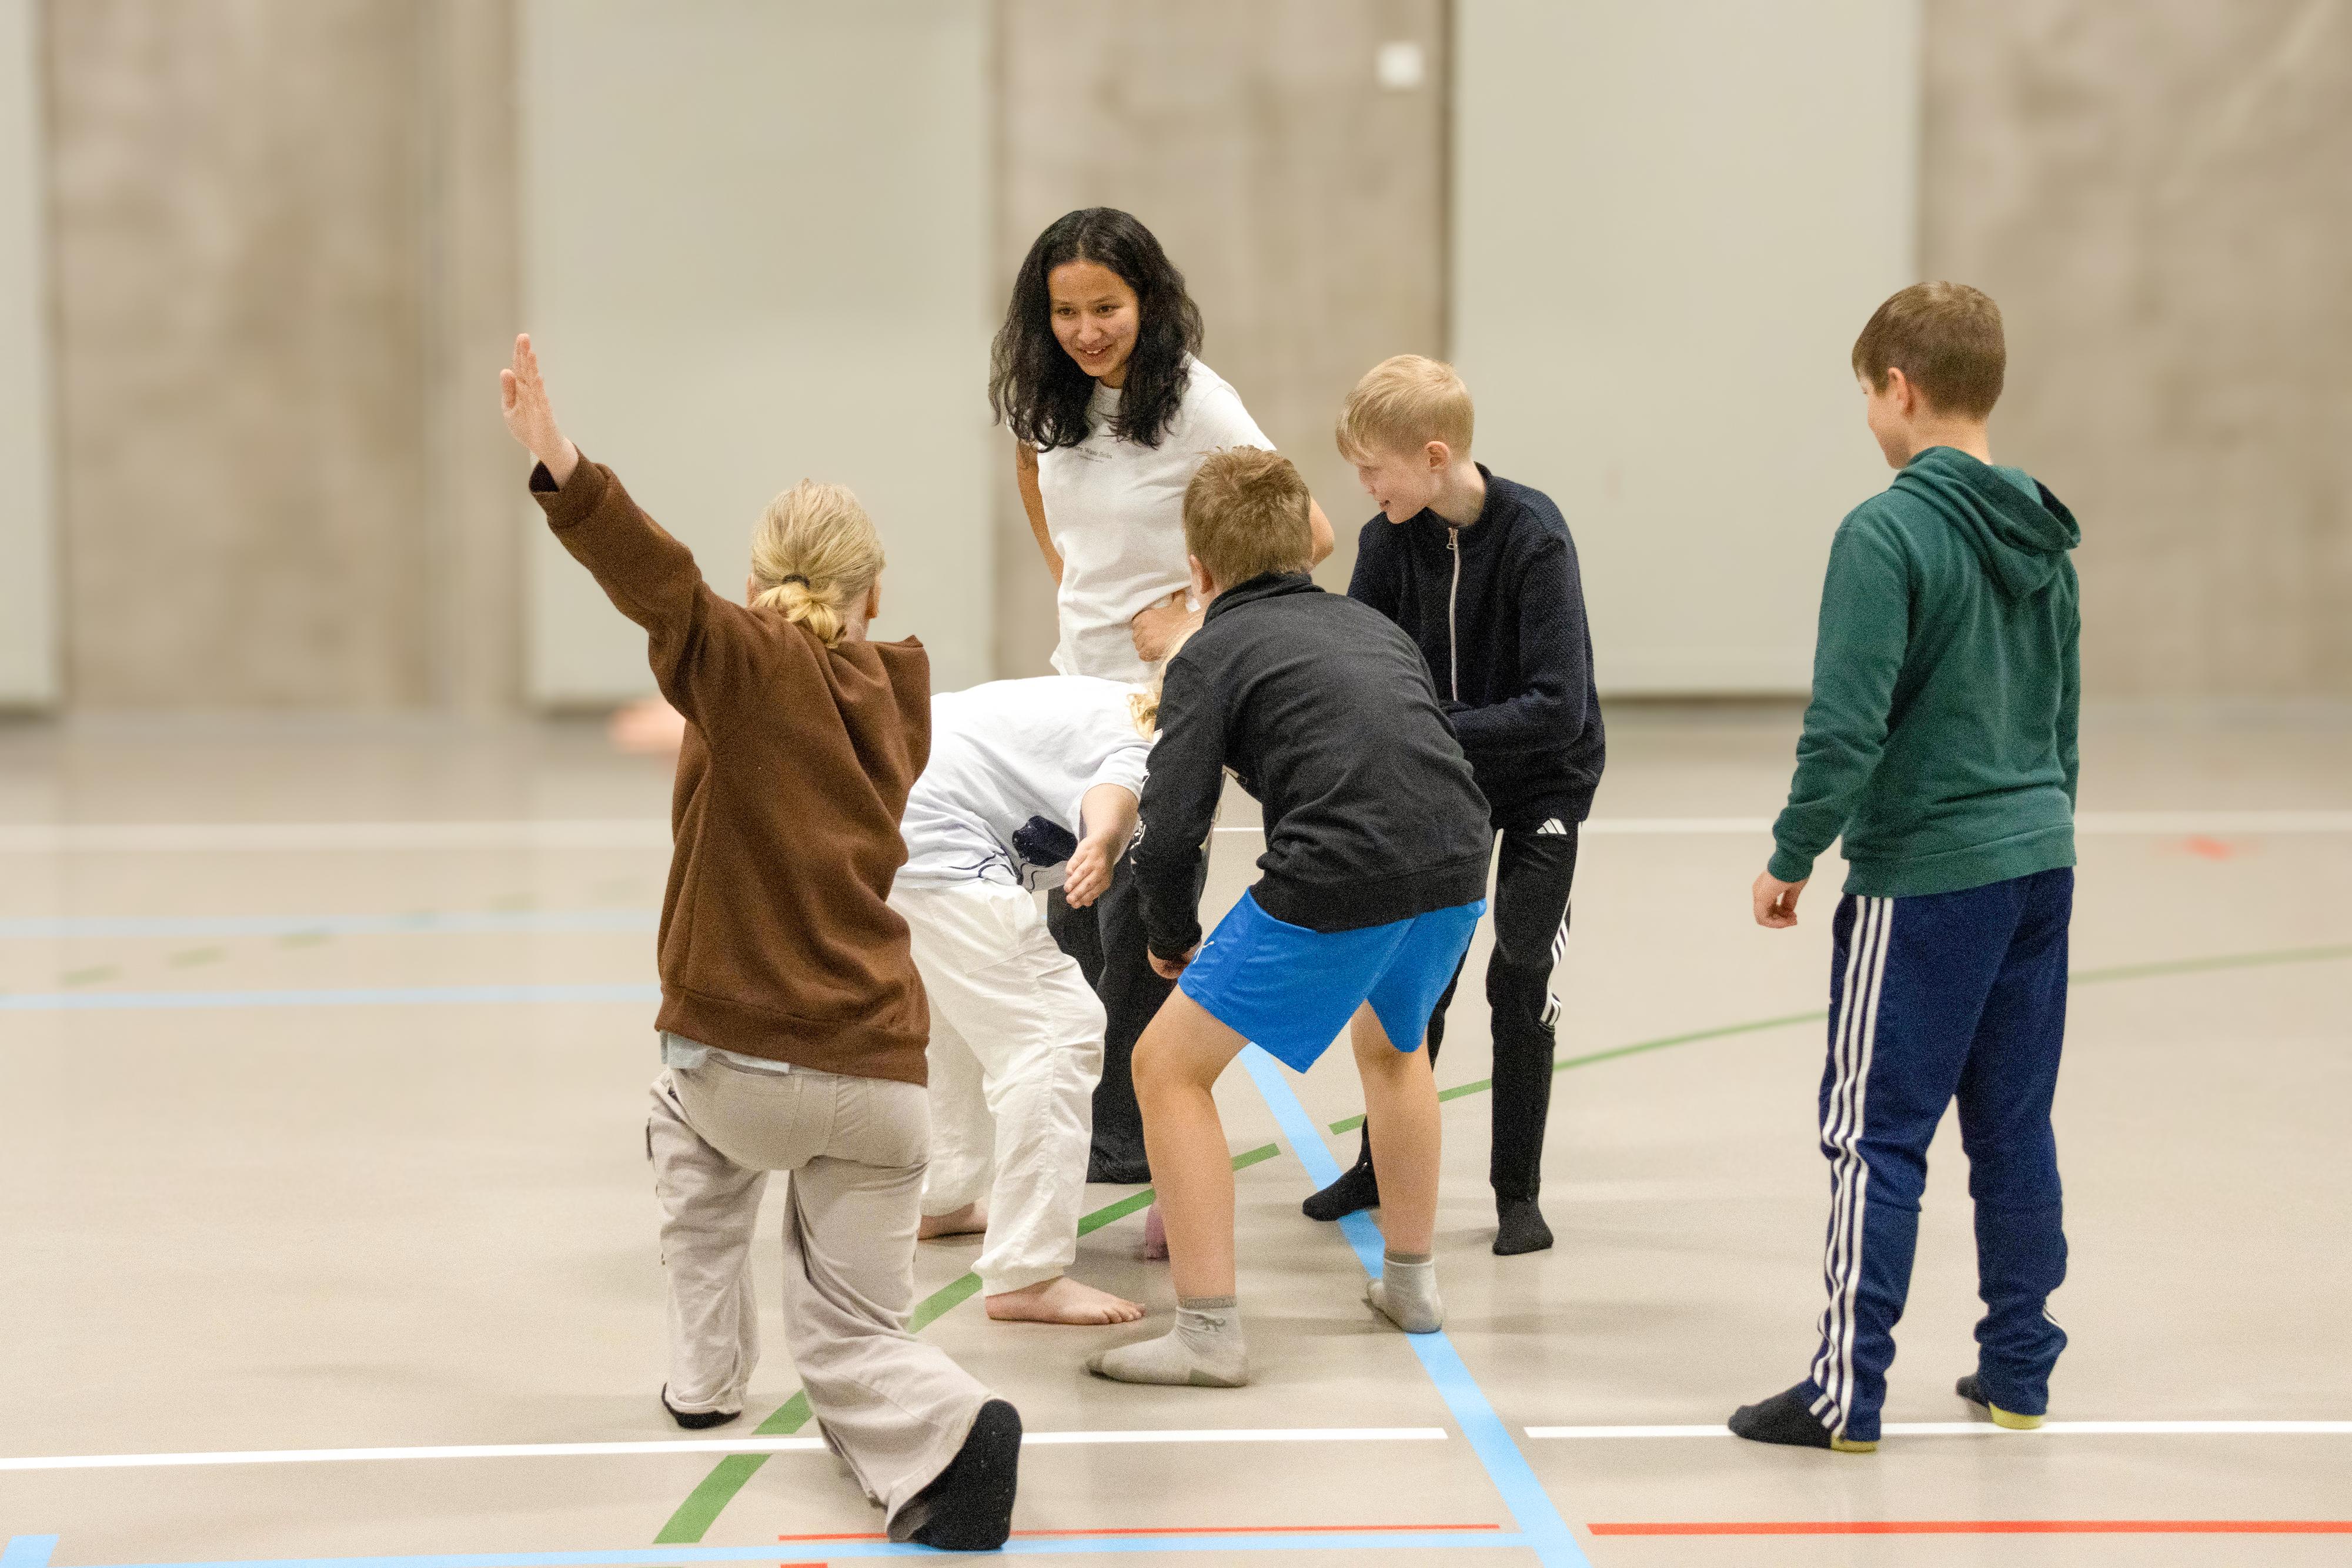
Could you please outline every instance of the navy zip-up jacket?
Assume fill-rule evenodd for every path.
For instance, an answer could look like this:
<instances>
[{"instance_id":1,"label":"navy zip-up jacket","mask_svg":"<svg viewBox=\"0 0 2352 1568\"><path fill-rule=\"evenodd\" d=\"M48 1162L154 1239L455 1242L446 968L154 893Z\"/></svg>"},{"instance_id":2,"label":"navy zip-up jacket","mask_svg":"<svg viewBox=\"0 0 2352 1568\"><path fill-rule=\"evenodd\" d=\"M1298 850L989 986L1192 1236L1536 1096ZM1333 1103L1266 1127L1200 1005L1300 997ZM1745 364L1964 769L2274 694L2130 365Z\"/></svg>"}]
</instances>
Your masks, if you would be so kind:
<instances>
[{"instance_id":1,"label":"navy zip-up jacket","mask_svg":"<svg viewBox=\"0 0 2352 1568\"><path fill-rule=\"evenodd\" d=\"M1481 464L1487 498L1475 523L1458 528L1426 508L1400 525L1378 515L1363 526L1349 594L1402 626L1418 646L1499 828L1526 829L1554 817L1579 823L1588 816L1605 761L1604 728L1593 677L1591 641L1575 549L1560 511L1542 491L1496 476Z\"/></svg>"},{"instance_id":2,"label":"navy zip-up jacket","mask_svg":"<svg viewBox=\"0 0 2352 1568\"><path fill-rule=\"evenodd\" d=\"M1323 933L1370 927L1471 903L1485 895L1492 843L1487 805L1444 716L1417 650L1397 627L1351 600L1324 591L1305 575L1268 573L1218 594L1199 630L1168 663L1133 857L1150 950L1166 959L1184 956L1200 941L1198 871L1227 768L1263 806L1266 845L1252 895L1272 918Z\"/></svg>"}]
</instances>

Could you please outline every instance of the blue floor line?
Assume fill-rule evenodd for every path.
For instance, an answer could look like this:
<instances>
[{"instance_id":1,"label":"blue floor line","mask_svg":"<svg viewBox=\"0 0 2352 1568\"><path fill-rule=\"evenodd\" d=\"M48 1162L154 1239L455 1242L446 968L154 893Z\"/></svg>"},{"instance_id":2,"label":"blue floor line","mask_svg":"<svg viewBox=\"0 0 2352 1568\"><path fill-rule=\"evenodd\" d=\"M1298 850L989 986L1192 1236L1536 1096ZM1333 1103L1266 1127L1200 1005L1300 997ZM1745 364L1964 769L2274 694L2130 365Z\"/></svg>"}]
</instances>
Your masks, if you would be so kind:
<instances>
[{"instance_id":1,"label":"blue floor line","mask_svg":"<svg viewBox=\"0 0 2352 1568\"><path fill-rule=\"evenodd\" d=\"M1573 1534L1447 1336L1441 1333L1404 1335L1433 1383L1539 1562L1556 1568L1591 1568ZM1241 1059L1310 1179L1319 1188L1338 1179L1341 1172L1276 1060L1254 1044L1244 1051ZM1384 1249L1380 1231L1369 1214L1360 1211L1339 1221L1341 1230L1370 1277L1381 1274Z\"/></svg>"},{"instance_id":2,"label":"blue floor line","mask_svg":"<svg viewBox=\"0 0 2352 1568\"><path fill-rule=\"evenodd\" d=\"M973 1554L942 1552L913 1544L869 1542L786 1542L744 1546L678 1546L565 1552L259 1559L116 1565L120 1568L665 1568L689 1563L778 1563L809 1552L826 1561L856 1558L941 1556L970 1560ZM1439 1550L1522 1547L1531 1544L1523 1535L1457 1531L1336 1533L1322 1535L1238 1531L1230 1534L1174 1537L1088 1536L1014 1540L991 1558L1160 1552ZM55 1535L12 1538L0 1568L47 1568Z\"/></svg>"},{"instance_id":3,"label":"blue floor line","mask_svg":"<svg viewBox=\"0 0 2352 1568\"><path fill-rule=\"evenodd\" d=\"M646 984L526 984L244 990L135 991L0 994L0 1013L244 1009L624 1003L652 1005L661 1000L658 985Z\"/></svg>"},{"instance_id":4,"label":"blue floor line","mask_svg":"<svg viewBox=\"0 0 2352 1568\"><path fill-rule=\"evenodd\" d=\"M342 935L558 933L592 932L650 932L657 929L658 913L649 909L595 909L570 911L424 912L382 915L152 916L45 916L0 918L0 940L47 940L98 937L215 937Z\"/></svg>"}]
</instances>

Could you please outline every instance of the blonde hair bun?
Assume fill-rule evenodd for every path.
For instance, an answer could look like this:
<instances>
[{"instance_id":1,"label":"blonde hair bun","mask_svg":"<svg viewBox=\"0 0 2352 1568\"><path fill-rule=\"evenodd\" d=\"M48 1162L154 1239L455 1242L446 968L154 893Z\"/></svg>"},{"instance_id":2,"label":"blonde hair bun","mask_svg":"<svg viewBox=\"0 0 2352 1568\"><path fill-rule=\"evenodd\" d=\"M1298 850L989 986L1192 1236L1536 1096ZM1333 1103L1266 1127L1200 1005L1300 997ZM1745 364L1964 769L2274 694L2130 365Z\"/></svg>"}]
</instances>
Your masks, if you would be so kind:
<instances>
[{"instance_id":1,"label":"blonde hair bun","mask_svg":"<svg viewBox=\"0 0 2352 1568\"><path fill-rule=\"evenodd\" d=\"M751 540L751 574L758 590L751 601L755 607L778 611L789 621L803 624L826 646L837 645L846 626L846 607L866 598L886 565L877 530L854 494L845 486L805 480L772 500Z\"/></svg>"}]
</instances>

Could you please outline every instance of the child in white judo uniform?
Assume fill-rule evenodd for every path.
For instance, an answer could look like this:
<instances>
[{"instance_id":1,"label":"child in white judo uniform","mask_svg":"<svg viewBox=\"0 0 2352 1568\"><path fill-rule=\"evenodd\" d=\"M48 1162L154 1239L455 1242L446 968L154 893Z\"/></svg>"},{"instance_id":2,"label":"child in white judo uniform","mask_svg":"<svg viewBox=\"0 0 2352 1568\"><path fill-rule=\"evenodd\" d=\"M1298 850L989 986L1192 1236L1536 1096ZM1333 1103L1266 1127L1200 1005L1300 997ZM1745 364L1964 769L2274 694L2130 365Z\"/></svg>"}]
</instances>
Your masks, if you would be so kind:
<instances>
[{"instance_id":1,"label":"child in white judo uniform","mask_svg":"<svg viewBox=\"0 0 2352 1568\"><path fill-rule=\"evenodd\" d=\"M1085 908L1109 888L1113 867L1133 836L1148 756L1150 699L1129 684L1080 675L994 682L932 698L932 753L909 798L902 827L908 860L897 875L888 903L907 922L930 1005L929 1101L934 1139L923 1201L923 1238L986 1231L977 1265L991 1318L1100 1326L1139 1320L1141 1306L1069 1278L1087 1178L1094 1089L1102 1072L1106 1013L1075 962L1055 945L1033 893L1059 882L1072 908Z\"/></svg>"}]
</instances>

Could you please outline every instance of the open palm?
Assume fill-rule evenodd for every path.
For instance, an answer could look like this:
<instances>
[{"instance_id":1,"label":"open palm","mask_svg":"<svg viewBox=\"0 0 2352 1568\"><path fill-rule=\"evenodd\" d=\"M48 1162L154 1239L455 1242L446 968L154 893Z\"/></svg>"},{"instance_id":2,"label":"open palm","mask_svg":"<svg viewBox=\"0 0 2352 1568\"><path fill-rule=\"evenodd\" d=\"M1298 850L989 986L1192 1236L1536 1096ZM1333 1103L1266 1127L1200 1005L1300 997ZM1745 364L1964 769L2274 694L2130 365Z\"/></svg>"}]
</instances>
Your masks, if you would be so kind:
<instances>
[{"instance_id":1,"label":"open palm","mask_svg":"<svg viewBox=\"0 0 2352 1568\"><path fill-rule=\"evenodd\" d=\"M512 365L500 372L503 417L511 434L548 467L558 486L565 483L578 460L577 450L560 430L544 385L536 354L527 333L517 337Z\"/></svg>"}]
</instances>

